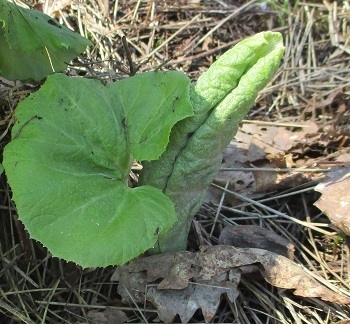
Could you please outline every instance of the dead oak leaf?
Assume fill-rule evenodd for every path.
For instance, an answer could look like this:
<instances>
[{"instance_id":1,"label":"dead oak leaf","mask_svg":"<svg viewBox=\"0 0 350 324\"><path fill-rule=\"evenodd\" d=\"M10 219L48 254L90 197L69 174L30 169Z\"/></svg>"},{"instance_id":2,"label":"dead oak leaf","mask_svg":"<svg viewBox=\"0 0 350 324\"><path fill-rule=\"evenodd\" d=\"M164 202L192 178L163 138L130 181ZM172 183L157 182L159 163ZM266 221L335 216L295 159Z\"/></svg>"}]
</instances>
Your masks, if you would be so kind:
<instances>
[{"instance_id":1,"label":"dead oak leaf","mask_svg":"<svg viewBox=\"0 0 350 324\"><path fill-rule=\"evenodd\" d=\"M168 290L170 289L161 290L155 287L150 288L147 292L147 299L153 303L156 307L160 317L165 323L171 323L176 315L179 314L182 323L186 323L190 321L197 309L202 309L203 317L208 324L214 316L220 303L222 294L226 294L230 301L233 303L238 296L237 286L240 280L235 281L228 281L226 275L223 275L218 278L212 279L207 281L203 281L199 283L189 283L185 289L179 290ZM235 275L240 277L240 272Z\"/></svg>"},{"instance_id":2,"label":"dead oak leaf","mask_svg":"<svg viewBox=\"0 0 350 324\"><path fill-rule=\"evenodd\" d=\"M308 275L302 267L297 265L287 258L266 250L254 248L236 248L232 246L220 245L216 246L204 246L198 253L183 252L158 255L136 259L117 269L116 274L113 279L119 281L118 292L122 297L124 302L130 303L136 301L143 303L147 300L153 303L156 308L161 319L166 323L170 323L178 313L183 323L187 323L197 309L201 308L205 321L209 322L214 316L219 305L222 293L226 295L233 303L238 295L237 286L240 280L240 274L245 272L245 266L254 264L258 266L265 280L276 287L288 289L295 289L294 294L306 297L317 297L327 301L345 304L350 304L350 298L330 290Z\"/></svg>"}]
</instances>

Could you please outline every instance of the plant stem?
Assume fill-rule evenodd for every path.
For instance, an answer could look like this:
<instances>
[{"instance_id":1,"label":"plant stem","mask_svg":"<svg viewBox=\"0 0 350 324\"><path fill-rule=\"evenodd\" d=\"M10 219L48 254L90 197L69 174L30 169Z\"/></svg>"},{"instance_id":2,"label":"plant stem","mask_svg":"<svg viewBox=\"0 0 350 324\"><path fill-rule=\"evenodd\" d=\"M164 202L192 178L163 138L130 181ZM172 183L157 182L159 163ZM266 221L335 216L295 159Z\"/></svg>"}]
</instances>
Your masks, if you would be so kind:
<instances>
[{"instance_id":1,"label":"plant stem","mask_svg":"<svg viewBox=\"0 0 350 324\"><path fill-rule=\"evenodd\" d=\"M254 103L259 91L267 85L280 63L284 50L281 33L264 32L244 40L223 55L200 77L195 85L190 90L191 99L195 115L177 123L171 133L169 145L159 160L146 163L140 178L140 183L160 188L174 202L178 220L172 228L164 235L160 237L157 246L150 252L159 253L186 250L187 237L193 217L200 207L208 187L219 170L221 163L221 152L229 143L238 130L239 124Z\"/></svg>"}]
</instances>

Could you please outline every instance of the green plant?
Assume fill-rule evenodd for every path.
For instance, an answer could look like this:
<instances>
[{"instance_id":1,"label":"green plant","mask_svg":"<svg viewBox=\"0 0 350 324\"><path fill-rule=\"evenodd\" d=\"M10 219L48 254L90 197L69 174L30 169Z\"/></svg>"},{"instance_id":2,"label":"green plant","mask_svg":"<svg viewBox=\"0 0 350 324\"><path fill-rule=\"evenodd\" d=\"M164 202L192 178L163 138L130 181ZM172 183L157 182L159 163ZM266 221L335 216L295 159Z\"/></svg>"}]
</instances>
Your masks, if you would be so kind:
<instances>
[{"instance_id":1,"label":"green plant","mask_svg":"<svg viewBox=\"0 0 350 324\"><path fill-rule=\"evenodd\" d=\"M223 55L190 87L190 80L179 72L158 72L144 73L104 86L98 81L79 78L69 78L60 74L50 76L40 90L23 101L16 110L16 122L12 131L12 140L6 147L4 153L4 165L20 218L33 238L42 242L56 256L79 263L84 267L106 266L112 264L123 264L149 249L155 253L184 250L186 246L188 230L193 217L201 203L207 188L220 167L221 151L229 142L237 130L240 121L253 104L258 93L270 80L279 63L284 51L281 34L265 32L244 40ZM134 158L144 164L137 187L133 189L129 181L129 174Z\"/></svg>"},{"instance_id":2,"label":"green plant","mask_svg":"<svg viewBox=\"0 0 350 324\"><path fill-rule=\"evenodd\" d=\"M38 11L24 8L6 0L0 0L0 74L9 80L29 80L39 81L48 75L66 68L68 62L85 50L86 46L91 45L91 42L78 34L73 32L66 27L57 23L54 19Z\"/></svg>"}]
</instances>

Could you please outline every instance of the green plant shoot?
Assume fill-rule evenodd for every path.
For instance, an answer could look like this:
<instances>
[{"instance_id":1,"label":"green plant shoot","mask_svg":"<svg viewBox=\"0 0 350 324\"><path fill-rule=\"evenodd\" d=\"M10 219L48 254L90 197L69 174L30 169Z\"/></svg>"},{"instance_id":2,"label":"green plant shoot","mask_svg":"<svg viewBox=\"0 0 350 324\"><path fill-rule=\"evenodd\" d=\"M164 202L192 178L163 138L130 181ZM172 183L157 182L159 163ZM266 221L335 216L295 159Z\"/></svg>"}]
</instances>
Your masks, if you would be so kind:
<instances>
[{"instance_id":1,"label":"green plant shoot","mask_svg":"<svg viewBox=\"0 0 350 324\"><path fill-rule=\"evenodd\" d=\"M41 242L56 256L79 264L85 267L92 267L122 264L149 250L155 253L184 250L187 242L187 235L193 216L199 208L206 190L220 166L222 150L234 136L240 121L254 103L259 91L270 81L280 62L284 49L280 33L265 32L256 35L241 42L221 57L191 86L188 78L179 72L163 72L143 73L105 86L98 81L79 78L69 78L60 74L50 76L40 90L20 103L16 110L16 122L12 131L12 141L5 147L3 163L18 211L19 217L32 237ZM129 173L134 159L143 163L144 167L137 188L129 185Z\"/></svg>"},{"instance_id":2,"label":"green plant shoot","mask_svg":"<svg viewBox=\"0 0 350 324\"><path fill-rule=\"evenodd\" d=\"M154 249L154 253L186 250L187 237L193 217L200 207L208 187L219 170L222 158L221 152L227 146L238 130L239 124L254 103L259 91L264 88L271 79L279 64L284 51L283 41L281 33L263 32L242 41L220 57L198 80L190 89L190 95L195 115L180 122L173 129L167 149L158 160L146 163L141 175L140 183L150 185L161 189L175 204L178 221L165 235L161 235L158 244Z\"/></svg>"}]
</instances>

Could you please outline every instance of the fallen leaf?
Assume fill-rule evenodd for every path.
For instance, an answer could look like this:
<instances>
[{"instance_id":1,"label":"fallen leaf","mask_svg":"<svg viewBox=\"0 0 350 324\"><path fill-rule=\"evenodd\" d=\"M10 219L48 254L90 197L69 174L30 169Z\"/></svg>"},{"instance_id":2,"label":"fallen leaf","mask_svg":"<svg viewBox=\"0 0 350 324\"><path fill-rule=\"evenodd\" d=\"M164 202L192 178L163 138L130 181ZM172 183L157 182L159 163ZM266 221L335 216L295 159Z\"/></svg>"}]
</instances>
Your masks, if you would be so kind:
<instances>
[{"instance_id":1,"label":"fallen leaf","mask_svg":"<svg viewBox=\"0 0 350 324\"><path fill-rule=\"evenodd\" d=\"M182 323L187 323L193 316L197 309L202 309L203 317L208 324L214 316L216 312L220 302L222 294L226 294L230 301L233 303L238 296L237 286L240 278L240 273L236 272L236 278L239 277L237 281L228 281L227 276L223 275L217 278L211 280L203 281L199 283L189 283L185 289L179 290L160 290L154 287L150 288L147 293L147 299L151 301L157 309L160 317L165 323L171 323L176 315L179 314Z\"/></svg>"},{"instance_id":2,"label":"fallen leaf","mask_svg":"<svg viewBox=\"0 0 350 324\"><path fill-rule=\"evenodd\" d=\"M325 180L324 180L315 187L315 190L322 194L321 198L313 204L320 209L325 215L327 215L333 224L335 226L342 230L346 235L350 235L350 167L345 167L343 168L334 168L333 171L329 172Z\"/></svg>"},{"instance_id":3,"label":"fallen leaf","mask_svg":"<svg viewBox=\"0 0 350 324\"><path fill-rule=\"evenodd\" d=\"M217 246L203 246L198 253L186 252L172 253L152 256L133 260L126 265L117 268L116 272L112 279L119 281L118 292L122 297L123 302L130 303L134 301L143 303L147 300L151 301L157 309L160 318L166 323L171 323L176 315L180 316L182 323L187 323L191 318L197 309L201 308L206 323L210 322L214 316L220 303L221 295L225 293L233 304L238 295L237 286L240 280L240 274L244 272L247 265L258 265L261 273L265 280L276 287L288 289L295 289L294 294L306 297L317 297L327 301L345 304L350 304L350 298L330 290L308 275L304 269L285 257L266 250L254 248L236 248L232 246L219 245Z\"/></svg>"},{"instance_id":4,"label":"fallen leaf","mask_svg":"<svg viewBox=\"0 0 350 324\"><path fill-rule=\"evenodd\" d=\"M330 145L335 143L332 139L336 139L336 143L340 142L344 135L331 136L329 133L326 137L316 124L310 121L298 123L303 127L294 128L290 130L284 127L270 126L259 126L255 124L243 124L243 126L237 133L234 139L230 144L223 152L223 162L221 168L222 169L215 178L213 182L220 186L249 197L253 199L257 199L271 192L288 188L293 188L305 183L321 178L325 174L312 172L278 172L278 169L283 169L304 166L311 161L303 156L308 152L319 150L320 139L323 135L325 142L321 145ZM222 190L215 188L209 187L206 197L205 202L210 203L219 204L222 197ZM226 196L223 203L228 206L234 206L240 203L238 199L231 196ZM253 168L257 171L243 171L247 168ZM323 151L319 153L323 157ZM271 170L263 170L267 168Z\"/></svg>"},{"instance_id":5,"label":"fallen leaf","mask_svg":"<svg viewBox=\"0 0 350 324\"><path fill-rule=\"evenodd\" d=\"M255 187L257 193L263 193L267 194L278 190L282 190L288 188L294 188L301 185L318 179L324 177L324 173L302 172L294 172L278 173L278 171L274 172L268 171L258 170L252 172L254 176L255 180Z\"/></svg>"},{"instance_id":6,"label":"fallen leaf","mask_svg":"<svg viewBox=\"0 0 350 324\"><path fill-rule=\"evenodd\" d=\"M252 172L234 171L220 171L213 181L214 184L218 185L223 188L227 187L226 188L231 191L238 192L243 195L251 197L252 199L256 199L262 196L262 194L257 192L256 187L256 183ZM218 188L211 186L207 191L205 199L205 202L219 204L221 198L223 194L222 190ZM235 198L227 194L223 202L227 206L234 206L240 203L240 200ZM223 163L221 168L231 167L225 163ZM245 167L241 165L242 169Z\"/></svg>"},{"instance_id":7,"label":"fallen leaf","mask_svg":"<svg viewBox=\"0 0 350 324\"><path fill-rule=\"evenodd\" d=\"M221 231L218 242L221 245L228 245L240 248L258 248L270 251L284 256L292 260L294 259L294 246L292 243L278 235L272 231L266 229L256 225L228 225Z\"/></svg>"},{"instance_id":8,"label":"fallen leaf","mask_svg":"<svg viewBox=\"0 0 350 324\"><path fill-rule=\"evenodd\" d=\"M120 324L124 323L128 321L128 317L127 316L122 310L110 307L107 307L105 310L101 311L94 310L90 311L87 313L87 317L90 323L109 324Z\"/></svg>"},{"instance_id":9,"label":"fallen leaf","mask_svg":"<svg viewBox=\"0 0 350 324\"><path fill-rule=\"evenodd\" d=\"M154 282L161 278L164 278L160 285L160 289L182 289L187 287L189 279L197 275L194 268L192 268L192 261L188 256L193 254L189 252L183 252L181 253L176 253L160 254L145 258L138 258L128 263L127 267L129 272L139 272L147 269L147 274L145 278L146 282ZM122 280L119 276L124 274L123 269L125 267L119 267L110 280L114 281L118 281Z\"/></svg>"}]
</instances>

